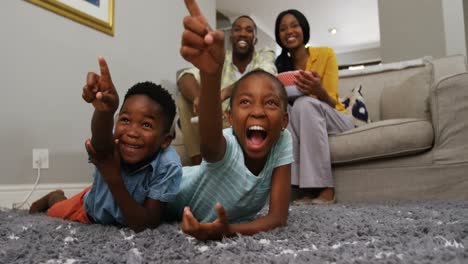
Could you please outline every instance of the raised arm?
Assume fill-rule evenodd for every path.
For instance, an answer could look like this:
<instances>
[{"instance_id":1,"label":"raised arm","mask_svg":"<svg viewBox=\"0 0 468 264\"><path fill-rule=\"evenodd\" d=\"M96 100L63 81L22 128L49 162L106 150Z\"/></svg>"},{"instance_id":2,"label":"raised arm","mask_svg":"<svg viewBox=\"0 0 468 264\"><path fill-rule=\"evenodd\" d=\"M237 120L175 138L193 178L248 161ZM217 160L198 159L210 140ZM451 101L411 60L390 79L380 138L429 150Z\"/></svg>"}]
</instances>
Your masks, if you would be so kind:
<instances>
[{"instance_id":1,"label":"raised arm","mask_svg":"<svg viewBox=\"0 0 468 264\"><path fill-rule=\"evenodd\" d=\"M96 158L102 158L112 154L114 149L113 136L113 118L119 104L119 97L113 84L107 63L103 57L99 57L100 76L92 71L88 73L85 87L84 85L82 96L85 101L92 104L95 110L94 111L91 123L92 138L91 142L96 152Z\"/></svg>"},{"instance_id":2,"label":"raised arm","mask_svg":"<svg viewBox=\"0 0 468 264\"><path fill-rule=\"evenodd\" d=\"M204 159L210 162L215 162L221 160L224 154L226 147L226 142L222 133L222 113L220 97L220 89L222 69L225 55L224 44L224 32L211 30L205 18L194 0L184 0L190 15L184 18L184 30L182 38L182 46L180 52L182 56L200 70L201 85L199 101L199 109L200 143L201 153Z\"/></svg>"}]
</instances>

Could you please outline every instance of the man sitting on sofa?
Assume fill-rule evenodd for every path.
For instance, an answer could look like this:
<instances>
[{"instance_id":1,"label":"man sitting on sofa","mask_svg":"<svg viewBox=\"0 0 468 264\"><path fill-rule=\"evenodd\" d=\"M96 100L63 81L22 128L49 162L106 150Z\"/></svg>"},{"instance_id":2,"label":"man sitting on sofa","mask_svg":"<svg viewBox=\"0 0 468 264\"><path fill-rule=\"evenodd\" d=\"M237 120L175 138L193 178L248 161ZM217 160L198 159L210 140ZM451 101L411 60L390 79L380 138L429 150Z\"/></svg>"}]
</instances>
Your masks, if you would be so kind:
<instances>
[{"instance_id":1,"label":"man sitting on sofa","mask_svg":"<svg viewBox=\"0 0 468 264\"><path fill-rule=\"evenodd\" d=\"M276 75L277 71L274 63L276 55L273 50L265 48L256 51L254 47L257 41L256 35L257 31L256 25L252 18L244 15L239 17L232 23L230 40L232 47L232 51L227 51L224 63L221 84L221 101L223 101L223 111L227 110L229 103L230 92L233 84L241 77L248 72L259 68ZM181 130L184 136L184 143L186 151L191 161L192 165L197 165L201 163L199 133L198 123L190 121L193 117L197 116L198 102L200 86L200 76L197 68L192 68L182 72L178 77L178 87L181 94L177 100L177 105L179 110ZM224 122L225 128L228 122Z\"/></svg>"}]
</instances>

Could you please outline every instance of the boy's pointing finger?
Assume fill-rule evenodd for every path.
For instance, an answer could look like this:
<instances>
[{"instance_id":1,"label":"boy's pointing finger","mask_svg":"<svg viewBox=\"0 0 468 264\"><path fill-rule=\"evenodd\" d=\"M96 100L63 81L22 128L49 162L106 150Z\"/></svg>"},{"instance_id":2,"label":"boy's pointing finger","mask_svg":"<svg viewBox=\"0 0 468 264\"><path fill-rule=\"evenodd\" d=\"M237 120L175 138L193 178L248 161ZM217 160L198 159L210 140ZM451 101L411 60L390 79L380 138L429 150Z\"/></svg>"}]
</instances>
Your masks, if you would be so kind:
<instances>
[{"instance_id":1,"label":"boy's pointing finger","mask_svg":"<svg viewBox=\"0 0 468 264\"><path fill-rule=\"evenodd\" d=\"M100 56L98 57L99 67L100 65L101 78L107 81L110 81L111 79L110 73L109 70L107 63L104 58L105 57Z\"/></svg>"},{"instance_id":2,"label":"boy's pointing finger","mask_svg":"<svg viewBox=\"0 0 468 264\"><path fill-rule=\"evenodd\" d=\"M198 18L195 18L190 16L186 16L183 21L184 29L185 27L186 31L190 31L201 36L203 36L207 34L208 32L207 24L203 21Z\"/></svg>"},{"instance_id":3,"label":"boy's pointing finger","mask_svg":"<svg viewBox=\"0 0 468 264\"><path fill-rule=\"evenodd\" d=\"M197 3L196 4L195 0L185 0L185 4L191 16L200 16L202 15Z\"/></svg>"},{"instance_id":4,"label":"boy's pointing finger","mask_svg":"<svg viewBox=\"0 0 468 264\"><path fill-rule=\"evenodd\" d=\"M212 30L208 23L206 19L201 12L199 8L197 2L196 4L195 0L185 0L185 3L188 10L190 14L190 16L195 18L199 19L202 24L204 25L204 29L206 29L210 31Z\"/></svg>"}]
</instances>

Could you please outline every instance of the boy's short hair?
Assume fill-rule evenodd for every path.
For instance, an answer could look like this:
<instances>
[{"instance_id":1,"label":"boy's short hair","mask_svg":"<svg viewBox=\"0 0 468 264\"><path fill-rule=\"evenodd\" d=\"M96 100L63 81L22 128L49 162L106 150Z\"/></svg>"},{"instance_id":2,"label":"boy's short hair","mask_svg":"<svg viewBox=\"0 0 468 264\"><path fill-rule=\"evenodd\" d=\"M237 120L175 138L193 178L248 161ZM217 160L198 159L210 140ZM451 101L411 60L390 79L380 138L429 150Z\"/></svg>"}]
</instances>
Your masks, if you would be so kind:
<instances>
[{"instance_id":1,"label":"boy's short hair","mask_svg":"<svg viewBox=\"0 0 468 264\"><path fill-rule=\"evenodd\" d=\"M253 75L264 75L271 79L275 85L280 94L280 98L283 104L283 110L287 112L287 107L288 103L287 98L287 94L283 84L276 78L276 76L268 72L261 69L256 69L249 72L244 75L237 81L235 83L232 90L231 95L231 99L229 103L229 108L232 109L232 103L234 98L237 93L239 84L244 80Z\"/></svg>"},{"instance_id":2,"label":"boy's short hair","mask_svg":"<svg viewBox=\"0 0 468 264\"><path fill-rule=\"evenodd\" d=\"M172 97L169 92L160 85L158 85L149 81L144 82L140 82L134 85L129 89L125 95L124 100L122 104L123 105L127 99L134 95L146 95L159 105L160 105L162 110L165 124L164 125L164 130L166 133L170 132L176 112L176 108L175 103Z\"/></svg>"}]
</instances>

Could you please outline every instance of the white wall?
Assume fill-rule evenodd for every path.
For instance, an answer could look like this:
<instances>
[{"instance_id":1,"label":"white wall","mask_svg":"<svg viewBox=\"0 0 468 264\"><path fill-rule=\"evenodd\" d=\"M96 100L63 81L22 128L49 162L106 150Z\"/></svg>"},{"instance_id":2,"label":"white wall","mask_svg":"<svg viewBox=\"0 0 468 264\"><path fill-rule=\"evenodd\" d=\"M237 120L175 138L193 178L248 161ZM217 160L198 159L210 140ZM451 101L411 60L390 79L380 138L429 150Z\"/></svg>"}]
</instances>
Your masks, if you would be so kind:
<instances>
[{"instance_id":1,"label":"white wall","mask_svg":"<svg viewBox=\"0 0 468 264\"><path fill-rule=\"evenodd\" d=\"M464 23L465 27L465 41L466 49L465 54L468 55L468 2L464 1L466 2L463 2Z\"/></svg>"},{"instance_id":2,"label":"white wall","mask_svg":"<svg viewBox=\"0 0 468 264\"><path fill-rule=\"evenodd\" d=\"M421 0L417 1L399 0L379 0L379 11L381 51L382 59L384 63L412 59L425 56L432 56L436 58L445 56L446 50L444 27L444 20L441 0Z\"/></svg>"},{"instance_id":3,"label":"white wall","mask_svg":"<svg viewBox=\"0 0 468 264\"><path fill-rule=\"evenodd\" d=\"M0 185L9 184L31 184L34 180L32 166L32 149L38 147L49 149L50 156L49 161L50 169L42 171L41 183L91 182L91 171L83 145L85 139L90 136L90 119L92 112L92 107L81 100L81 92L88 71L98 71L97 56L102 55L107 59L116 87L121 95L135 82L148 80L165 84L174 89L176 69L189 66L179 55L179 51L183 17L187 14L183 1L163 0L141 0L137 1L116 1L115 12L115 36L111 37L24 1L4 1L0 13L0 28L2 42L0 52L0 73L2 84L2 91L0 109L0 118L3 122L0 129ZM215 24L215 0L199 0L201 8L207 16L211 24Z\"/></svg>"},{"instance_id":4,"label":"white wall","mask_svg":"<svg viewBox=\"0 0 468 264\"><path fill-rule=\"evenodd\" d=\"M467 52L466 48L465 29L464 17L463 6L463 0L442 0L443 13L444 21L445 37L446 45L446 55L464 54L466 56Z\"/></svg>"},{"instance_id":5,"label":"white wall","mask_svg":"<svg viewBox=\"0 0 468 264\"><path fill-rule=\"evenodd\" d=\"M371 48L341 53L337 53L337 60L339 65L348 65L364 63L379 61L381 60L380 46L375 48Z\"/></svg>"}]
</instances>

